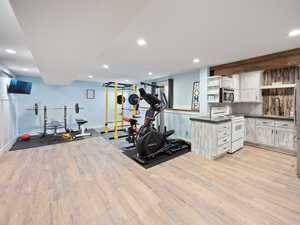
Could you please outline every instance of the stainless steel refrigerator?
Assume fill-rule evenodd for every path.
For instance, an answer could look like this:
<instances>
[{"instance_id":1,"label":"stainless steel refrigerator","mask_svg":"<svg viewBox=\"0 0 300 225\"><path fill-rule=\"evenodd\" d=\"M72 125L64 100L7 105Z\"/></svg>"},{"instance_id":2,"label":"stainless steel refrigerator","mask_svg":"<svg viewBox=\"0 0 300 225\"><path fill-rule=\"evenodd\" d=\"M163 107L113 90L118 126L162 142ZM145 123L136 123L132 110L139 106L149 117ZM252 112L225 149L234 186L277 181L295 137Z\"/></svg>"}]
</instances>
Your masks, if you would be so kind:
<instances>
[{"instance_id":1,"label":"stainless steel refrigerator","mask_svg":"<svg viewBox=\"0 0 300 225\"><path fill-rule=\"evenodd\" d=\"M294 113L295 119L295 123L297 127L297 145L296 152L297 156L296 168L298 177L300 178L300 82L299 80L296 84L295 93L295 115Z\"/></svg>"}]
</instances>

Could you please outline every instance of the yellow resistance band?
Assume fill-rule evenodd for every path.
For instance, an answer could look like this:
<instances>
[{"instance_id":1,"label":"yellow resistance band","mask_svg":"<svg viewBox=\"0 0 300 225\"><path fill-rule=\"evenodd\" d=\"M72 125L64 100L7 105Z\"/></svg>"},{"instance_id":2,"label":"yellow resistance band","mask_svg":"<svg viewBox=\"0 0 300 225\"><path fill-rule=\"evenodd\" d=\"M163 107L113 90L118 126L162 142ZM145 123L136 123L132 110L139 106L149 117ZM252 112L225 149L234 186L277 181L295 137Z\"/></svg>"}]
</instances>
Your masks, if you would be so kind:
<instances>
[{"instance_id":1,"label":"yellow resistance band","mask_svg":"<svg viewBox=\"0 0 300 225\"><path fill-rule=\"evenodd\" d=\"M114 139L118 139L118 105L117 101L118 91L118 84L116 81L114 84Z\"/></svg>"}]
</instances>

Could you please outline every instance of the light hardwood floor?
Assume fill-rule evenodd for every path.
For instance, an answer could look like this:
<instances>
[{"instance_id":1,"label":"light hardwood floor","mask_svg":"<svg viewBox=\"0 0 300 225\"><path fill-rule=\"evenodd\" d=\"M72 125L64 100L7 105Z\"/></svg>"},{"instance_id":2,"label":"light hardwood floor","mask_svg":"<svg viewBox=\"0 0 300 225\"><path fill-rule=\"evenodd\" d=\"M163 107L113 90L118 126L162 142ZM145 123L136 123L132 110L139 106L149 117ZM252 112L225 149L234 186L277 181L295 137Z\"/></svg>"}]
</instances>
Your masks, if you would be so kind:
<instances>
[{"instance_id":1,"label":"light hardwood floor","mask_svg":"<svg viewBox=\"0 0 300 225\"><path fill-rule=\"evenodd\" d=\"M295 158L290 156L246 146L244 150L214 161L208 161L189 153L149 169L144 169L126 157L115 147L100 137L70 143L12 152L5 152L0 159L0 225L112 225L141 225L145 224L178 225L219 225L223 224L234 225L295 225L300 224L300 179L296 178L295 171Z\"/></svg>"}]
</instances>

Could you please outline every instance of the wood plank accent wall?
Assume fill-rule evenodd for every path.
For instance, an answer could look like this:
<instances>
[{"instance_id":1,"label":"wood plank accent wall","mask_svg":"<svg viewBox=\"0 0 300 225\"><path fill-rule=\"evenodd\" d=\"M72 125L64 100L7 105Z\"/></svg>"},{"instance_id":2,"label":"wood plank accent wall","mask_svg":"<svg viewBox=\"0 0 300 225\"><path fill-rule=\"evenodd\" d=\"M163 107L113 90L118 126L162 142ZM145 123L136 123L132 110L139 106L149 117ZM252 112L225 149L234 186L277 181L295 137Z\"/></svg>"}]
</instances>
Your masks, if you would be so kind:
<instances>
[{"instance_id":1,"label":"wood plank accent wall","mask_svg":"<svg viewBox=\"0 0 300 225\"><path fill-rule=\"evenodd\" d=\"M274 89L262 90L263 108L263 113L266 115L292 116L294 111L294 88L284 88L282 89ZM300 79L300 71L299 67L288 67L290 68L285 68L268 70L264 71L262 78L263 85L272 85L273 82L281 82L284 84L293 84Z\"/></svg>"},{"instance_id":2,"label":"wood plank accent wall","mask_svg":"<svg viewBox=\"0 0 300 225\"><path fill-rule=\"evenodd\" d=\"M284 84L295 84L300 78L300 68L298 67L290 67L286 68L274 69L264 71L262 79L264 87L265 86L272 85L273 82L281 82Z\"/></svg>"},{"instance_id":3,"label":"wood plank accent wall","mask_svg":"<svg viewBox=\"0 0 300 225\"><path fill-rule=\"evenodd\" d=\"M262 92L263 98L263 114L266 115L270 115L285 116L289 117L293 115L294 109L294 89L292 88L286 88L282 89L275 89L263 90Z\"/></svg>"},{"instance_id":4,"label":"wood plank accent wall","mask_svg":"<svg viewBox=\"0 0 300 225\"><path fill-rule=\"evenodd\" d=\"M271 54L257 57L239 61L231 63L220 65L210 67L210 75L227 75L238 74L246 72L259 71L273 69L283 68L292 66L296 66L300 65L300 48L296 48L298 49L293 49L281 52Z\"/></svg>"}]
</instances>

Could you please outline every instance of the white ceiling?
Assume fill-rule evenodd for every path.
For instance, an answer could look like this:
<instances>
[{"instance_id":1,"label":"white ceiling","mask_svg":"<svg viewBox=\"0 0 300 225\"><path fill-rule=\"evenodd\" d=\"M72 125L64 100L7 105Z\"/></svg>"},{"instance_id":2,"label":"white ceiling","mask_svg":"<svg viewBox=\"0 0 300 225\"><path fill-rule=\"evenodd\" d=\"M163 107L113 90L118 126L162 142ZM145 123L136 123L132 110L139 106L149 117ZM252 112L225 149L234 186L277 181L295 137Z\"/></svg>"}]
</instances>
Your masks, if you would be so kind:
<instances>
[{"instance_id":1,"label":"white ceiling","mask_svg":"<svg viewBox=\"0 0 300 225\"><path fill-rule=\"evenodd\" d=\"M23 74L27 74L38 75L39 72L34 62L32 55L27 46L24 35L17 21L13 11L10 5L8 0L1 0L0 3L0 64L14 72L19 72ZM5 49L14 49L18 53L15 55L11 55L5 52ZM24 67L25 68L29 69L28 73L23 71Z\"/></svg>"},{"instance_id":2,"label":"white ceiling","mask_svg":"<svg viewBox=\"0 0 300 225\"><path fill-rule=\"evenodd\" d=\"M74 80L88 80L88 75L92 74L95 80L140 80L149 79L148 71L154 73L150 78L194 70L199 67L209 65L215 65L294 48L300 47L300 37L288 38L288 32L293 29L300 28L300 0L201 0L129 0L125 1L115 0L17 0L10 0L14 13L9 6L7 0L2 0L0 4L0 63L4 64L15 72L20 74L22 67L29 67L34 69L33 75L39 75L39 70L44 80L50 83L68 83ZM148 46L143 48L136 45L136 40L141 37L146 39ZM11 48L17 51L17 55L10 55L2 53L4 48ZM193 57L197 57L201 60L199 64L192 64ZM102 68L102 64L107 64L111 67L107 70ZM15 21L14 12L20 25Z\"/></svg>"}]
</instances>

